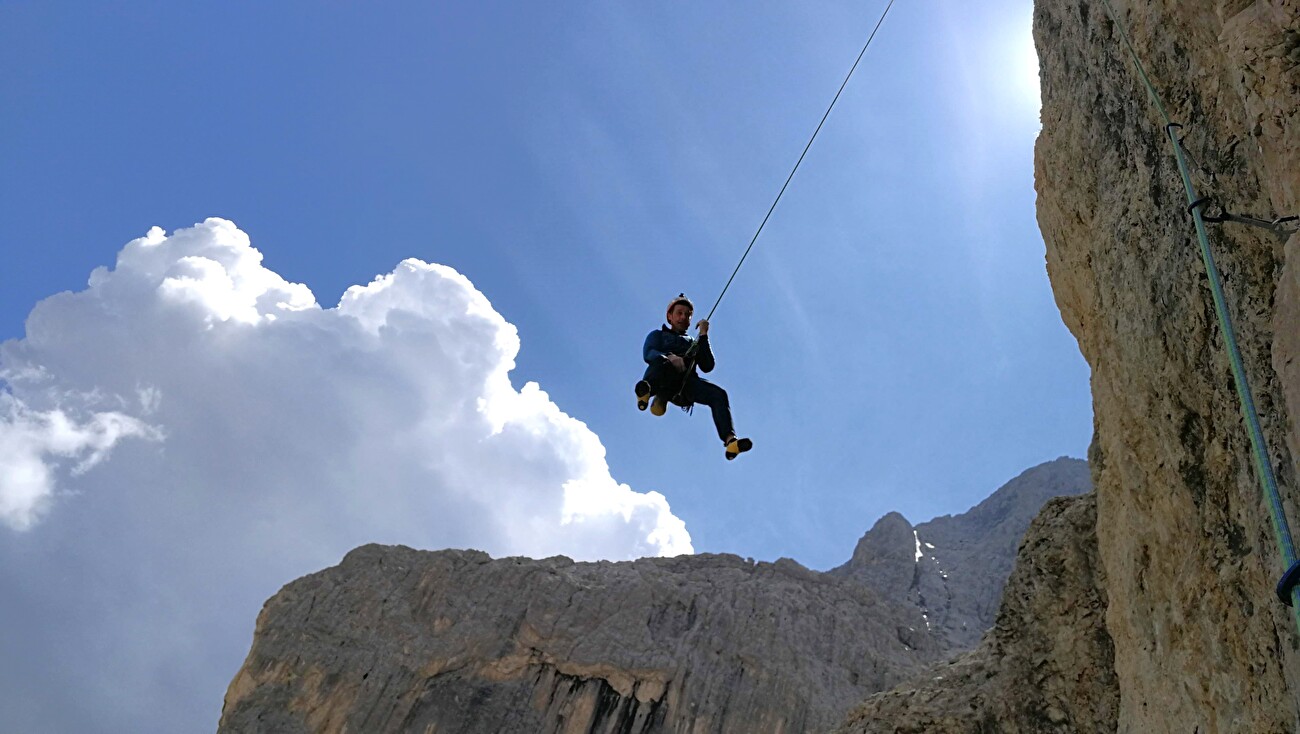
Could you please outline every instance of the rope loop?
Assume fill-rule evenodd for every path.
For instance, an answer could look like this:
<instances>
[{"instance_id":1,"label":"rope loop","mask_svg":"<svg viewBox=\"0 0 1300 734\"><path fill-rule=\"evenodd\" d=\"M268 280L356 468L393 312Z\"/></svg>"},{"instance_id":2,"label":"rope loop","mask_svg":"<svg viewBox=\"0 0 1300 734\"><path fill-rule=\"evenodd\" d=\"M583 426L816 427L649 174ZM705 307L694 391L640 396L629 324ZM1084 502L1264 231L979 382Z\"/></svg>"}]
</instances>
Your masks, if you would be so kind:
<instances>
[{"instance_id":1,"label":"rope loop","mask_svg":"<svg viewBox=\"0 0 1300 734\"><path fill-rule=\"evenodd\" d=\"M1300 559L1289 567L1277 584L1276 591L1278 598L1287 606L1292 606L1293 591L1300 582Z\"/></svg>"}]
</instances>

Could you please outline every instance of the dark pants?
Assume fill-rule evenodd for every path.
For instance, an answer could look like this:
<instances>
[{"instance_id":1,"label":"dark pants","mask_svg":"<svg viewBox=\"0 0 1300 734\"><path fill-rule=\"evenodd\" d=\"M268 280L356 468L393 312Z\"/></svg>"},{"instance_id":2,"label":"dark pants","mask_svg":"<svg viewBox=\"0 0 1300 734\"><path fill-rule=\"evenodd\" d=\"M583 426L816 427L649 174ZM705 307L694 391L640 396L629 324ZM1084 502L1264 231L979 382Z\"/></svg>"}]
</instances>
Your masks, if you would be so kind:
<instances>
[{"instance_id":1,"label":"dark pants","mask_svg":"<svg viewBox=\"0 0 1300 734\"><path fill-rule=\"evenodd\" d=\"M699 376L693 368L688 374L683 388L683 374L665 362L648 365L643 379L651 385L652 394L663 396L680 406L687 407L695 403L710 406L718 435L724 442L734 436L734 432L728 397L725 390Z\"/></svg>"}]
</instances>

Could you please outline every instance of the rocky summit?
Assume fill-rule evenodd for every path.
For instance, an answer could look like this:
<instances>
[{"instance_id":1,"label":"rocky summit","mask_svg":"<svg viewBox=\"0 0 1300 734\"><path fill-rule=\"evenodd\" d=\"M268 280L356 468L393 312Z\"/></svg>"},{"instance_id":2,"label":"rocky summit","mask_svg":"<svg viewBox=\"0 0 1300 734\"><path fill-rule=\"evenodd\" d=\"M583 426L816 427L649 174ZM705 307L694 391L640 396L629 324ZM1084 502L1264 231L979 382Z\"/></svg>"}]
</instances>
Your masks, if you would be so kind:
<instances>
[{"instance_id":1,"label":"rocky summit","mask_svg":"<svg viewBox=\"0 0 1300 734\"><path fill-rule=\"evenodd\" d=\"M1039 507L1053 494L1076 494L1089 489L1086 463L1063 458L1025 473L968 513L913 526L891 514L865 535L851 561L832 573L815 573L786 558L773 564L711 554L621 562L576 563L568 559L495 559L476 551L418 551L402 547L365 546L350 553L340 565L291 583L267 603L259 618L252 651L227 692L220 732L724 732L733 733L826 731L842 720L851 706L875 692L892 688L949 655L983 631L978 613L991 586L1002 587L996 568L1010 568L1016 542ZM908 579L927 579L936 573L949 575L942 604L922 599ZM970 562L971 552L1001 556L980 571ZM918 534L938 542L921 541L926 553L916 554ZM955 577L970 572L970 585Z\"/></svg>"},{"instance_id":2,"label":"rocky summit","mask_svg":"<svg viewBox=\"0 0 1300 734\"><path fill-rule=\"evenodd\" d=\"M1025 535L1019 561L1005 589L995 625L975 650L933 668L902 686L874 695L852 712L835 734L915 734L951 732L1114 732L1119 700L1112 641L1105 625L1107 599L1095 536L1096 496L1091 493L1080 497L1063 497L1050 501Z\"/></svg>"},{"instance_id":3,"label":"rocky summit","mask_svg":"<svg viewBox=\"0 0 1300 734\"><path fill-rule=\"evenodd\" d=\"M828 572L834 576L856 579L891 599L906 602L920 611L942 645L959 652L973 648L994 622L1004 586L1012 569L1018 545L1030 522L1050 498L1081 493L1091 486L1088 465L1081 460L1062 458L1025 471L967 513L939 518L913 526L896 512L883 517L859 542L850 561Z\"/></svg>"}]
</instances>

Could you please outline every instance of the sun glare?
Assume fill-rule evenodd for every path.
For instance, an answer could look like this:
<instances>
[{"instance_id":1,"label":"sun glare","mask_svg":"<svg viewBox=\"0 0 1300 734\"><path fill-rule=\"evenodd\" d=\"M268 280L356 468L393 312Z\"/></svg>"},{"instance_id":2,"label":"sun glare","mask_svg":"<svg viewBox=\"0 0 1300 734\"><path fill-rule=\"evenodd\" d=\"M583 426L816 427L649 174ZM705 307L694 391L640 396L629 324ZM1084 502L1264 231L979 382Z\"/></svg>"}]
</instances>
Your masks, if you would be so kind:
<instances>
[{"instance_id":1,"label":"sun glare","mask_svg":"<svg viewBox=\"0 0 1300 734\"><path fill-rule=\"evenodd\" d=\"M1029 24L1020 18L1008 18L995 33L990 34L986 48L987 57L995 69L992 89L1003 108L1000 113L1018 117L1032 115L1036 123L1041 103L1038 59Z\"/></svg>"},{"instance_id":2,"label":"sun glare","mask_svg":"<svg viewBox=\"0 0 1300 734\"><path fill-rule=\"evenodd\" d=\"M1041 106L1041 100L1038 57L1031 34L1026 33L1017 37L1013 50L1014 62L1014 76L1012 80L1018 97L1024 100L1036 110Z\"/></svg>"}]
</instances>

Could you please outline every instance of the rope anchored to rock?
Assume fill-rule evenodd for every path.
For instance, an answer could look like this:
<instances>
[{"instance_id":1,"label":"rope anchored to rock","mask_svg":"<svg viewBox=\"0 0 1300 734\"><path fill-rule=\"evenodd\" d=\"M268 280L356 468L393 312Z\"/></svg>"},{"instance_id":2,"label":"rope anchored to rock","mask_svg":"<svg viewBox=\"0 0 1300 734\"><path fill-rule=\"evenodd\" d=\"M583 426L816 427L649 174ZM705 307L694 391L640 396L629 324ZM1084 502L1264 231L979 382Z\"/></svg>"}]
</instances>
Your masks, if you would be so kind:
<instances>
[{"instance_id":1,"label":"rope anchored to rock","mask_svg":"<svg viewBox=\"0 0 1300 734\"><path fill-rule=\"evenodd\" d=\"M1217 223L1231 222L1251 226L1268 230L1285 239L1300 230L1300 215L1295 215L1275 218L1270 220L1232 213L1212 196L1206 196L1192 206L1214 207L1203 211L1203 217L1206 222Z\"/></svg>"},{"instance_id":2,"label":"rope anchored to rock","mask_svg":"<svg viewBox=\"0 0 1300 734\"><path fill-rule=\"evenodd\" d=\"M1300 215L1284 216L1267 219L1232 212L1215 195L1204 195L1192 202L1188 207L1189 214L1195 208L1201 208L1204 221L1210 223L1237 223L1267 230L1280 237L1284 240L1300 230ZM1179 136L1174 139L1183 154L1204 177L1208 179L1208 185L1213 188L1217 183L1218 174L1199 162L1186 147L1185 136ZM1171 123L1176 130L1182 127L1176 123Z\"/></svg>"},{"instance_id":3,"label":"rope anchored to rock","mask_svg":"<svg viewBox=\"0 0 1300 734\"><path fill-rule=\"evenodd\" d=\"M1210 199L1198 196L1189 170L1184 149L1175 132L1181 126L1171 121L1123 25L1109 0L1101 0L1131 57L1135 67L1165 125L1165 131L1174 149L1174 154L1187 197L1187 207L1193 219L1203 263L1207 274L1216 312L1229 356L1240 408L1248 429L1257 477L1263 494L1269 505L1274 535L1287 569L1279 580L1276 590L1277 596L1292 609L1296 627L1300 630L1300 567L1270 458L1270 453L1261 428L1253 394L1246 375L1235 332L1226 301L1221 276L1213 257L1205 227L1206 218L1202 210Z\"/></svg>"}]
</instances>

